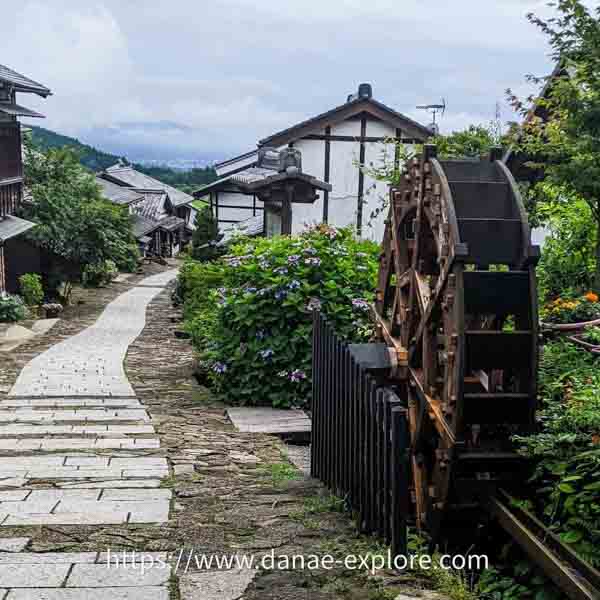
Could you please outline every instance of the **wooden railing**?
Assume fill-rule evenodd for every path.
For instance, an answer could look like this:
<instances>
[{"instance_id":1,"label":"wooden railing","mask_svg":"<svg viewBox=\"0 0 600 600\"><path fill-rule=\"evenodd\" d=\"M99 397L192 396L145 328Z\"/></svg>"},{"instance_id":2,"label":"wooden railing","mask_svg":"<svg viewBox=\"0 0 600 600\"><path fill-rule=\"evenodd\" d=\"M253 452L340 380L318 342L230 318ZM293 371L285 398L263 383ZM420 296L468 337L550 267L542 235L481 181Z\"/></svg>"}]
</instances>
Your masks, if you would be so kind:
<instances>
[{"instance_id":1,"label":"wooden railing","mask_svg":"<svg viewBox=\"0 0 600 600\"><path fill-rule=\"evenodd\" d=\"M20 206L22 201L22 180L19 178L14 179L0 180L0 218L4 218L5 216L15 214Z\"/></svg>"},{"instance_id":2,"label":"wooden railing","mask_svg":"<svg viewBox=\"0 0 600 600\"><path fill-rule=\"evenodd\" d=\"M382 386L380 381L355 359L351 346L339 339L326 319L320 313L315 313L313 324L313 370L311 474L325 483L335 494L344 498L349 506L358 513L362 532L377 535L390 545L393 555L406 554L406 520L409 508L409 470L408 453L409 439L406 408L392 389Z\"/></svg>"}]
</instances>

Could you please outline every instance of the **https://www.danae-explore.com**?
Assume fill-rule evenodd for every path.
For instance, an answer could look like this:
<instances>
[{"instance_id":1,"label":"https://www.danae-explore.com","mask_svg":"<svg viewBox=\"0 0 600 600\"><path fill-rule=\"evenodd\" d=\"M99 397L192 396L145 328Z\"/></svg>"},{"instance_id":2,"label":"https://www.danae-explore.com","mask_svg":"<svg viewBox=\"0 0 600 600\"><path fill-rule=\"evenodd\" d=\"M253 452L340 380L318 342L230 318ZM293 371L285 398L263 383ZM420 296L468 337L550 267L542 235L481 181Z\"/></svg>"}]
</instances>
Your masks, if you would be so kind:
<instances>
[{"instance_id":1,"label":"https://www.danae-explore.com","mask_svg":"<svg viewBox=\"0 0 600 600\"><path fill-rule=\"evenodd\" d=\"M138 570L142 573L152 569L161 569L172 568L175 574L192 571L246 569L267 570L325 570L344 569L350 571L363 570L373 574L382 569L409 570L482 570L489 567L488 555L477 555L445 554L433 556L426 554L393 555L391 551L381 554L349 554L338 558L330 554L277 554L274 549L260 555L208 553L192 549L181 549L172 553L162 554L131 551L112 551L108 549L106 555L106 564L108 569L117 567Z\"/></svg>"}]
</instances>

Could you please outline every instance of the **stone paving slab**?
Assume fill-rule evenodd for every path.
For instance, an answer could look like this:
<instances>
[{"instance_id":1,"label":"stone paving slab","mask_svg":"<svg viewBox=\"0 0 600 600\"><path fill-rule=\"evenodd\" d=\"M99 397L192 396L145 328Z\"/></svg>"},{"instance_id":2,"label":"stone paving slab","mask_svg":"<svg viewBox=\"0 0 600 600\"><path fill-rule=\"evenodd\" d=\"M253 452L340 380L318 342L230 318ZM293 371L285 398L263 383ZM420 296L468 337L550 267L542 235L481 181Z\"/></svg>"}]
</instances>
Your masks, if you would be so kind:
<instances>
[{"instance_id":1,"label":"stone paving slab","mask_svg":"<svg viewBox=\"0 0 600 600\"><path fill-rule=\"evenodd\" d=\"M102 407L119 408L123 407L138 408L142 408L142 404L135 398L122 399L114 398L81 399L73 398L69 399L63 398L35 398L13 399L10 397L0 401L0 410L17 407L75 407Z\"/></svg>"},{"instance_id":2,"label":"stone paving slab","mask_svg":"<svg viewBox=\"0 0 600 600\"><path fill-rule=\"evenodd\" d=\"M87 408L70 410L32 410L29 408L17 408L10 410L0 410L0 423L8 423L29 422L27 423L44 422L93 421L95 422L102 421L149 421L149 417L147 413L144 409L91 409Z\"/></svg>"},{"instance_id":3,"label":"stone paving slab","mask_svg":"<svg viewBox=\"0 0 600 600\"><path fill-rule=\"evenodd\" d=\"M151 489L158 488L161 482L160 479L154 479L150 478L146 479L130 480L104 478L95 481L75 482L71 481L59 482L55 484L62 489L94 489L98 488L109 489L136 488Z\"/></svg>"},{"instance_id":4,"label":"stone paving slab","mask_svg":"<svg viewBox=\"0 0 600 600\"><path fill-rule=\"evenodd\" d=\"M150 567L143 571L139 567L135 568L128 566L110 566L99 564L74 564L66 583L66 587L90 587L94 588L113 587L148 586L167 586L171 573L170 565L163 568L158 566Z\"/></svg>"},{"instance_id":5,"label":"stone paving slab","mask_svg":"<svg viewBox=\"0 0 600 600\"><path fill-rule=\"evenodd\" d=\"M142 587L98 588L45 589L41 590L12 589L3 600L168 600L169 596L169 591L166 587L144 586Z\"/></svg>"},{"instance_id":6,"label":"stone paving slab","mask_svg":"<svg viewBox=\"0 0 600 600\"><path fill-rule=\"evenodd\" d=\"M34 588L61 587L66 578L71 568L71 564L39 564L0 564L0 579L1 585L8 589L13 588Z\"/></svg>"},{"instance_id":7,"label":"stone paving slab","mask_svg":"<svg viewBox=\"0 0 600 600\"><path fill-rule=\"evenodd\" d=\"M106 437L119 434L154 434L155 431L152 425L43 425L12 424L0 425L0 436L32 435L36 436L47 435L95 435Z\"/></svg>"},{"instance_id":8,"label":"stone paving slab","mask_svg":"<svg viewBox=\"0 0 600 600\"><path fill-rule=\"evenodd\" d=\"M89 437L87 438L0 438L0 450L24 451L39 450L51 451L85 449L126 449L131 450L152 449L156 449L160 447L160 442L158 438L99 438Z\"/></svg>"},{"instance_id":9,"label":"stone paving slab","mask_svg":"<svg viewBox=\"0 0 600 600\"><path fill-rule=\"evenodd\" d=\"M301 410L289 410L275 409L266 407L262 408L233 407L227 409L227 416L239 432L260 433L268 433L282 435L294 435L311 433L311 421L305 412Z\"/></svg>"},{"instance_id":10,"label":"stone paving slab","mask_svg":"<svg viewBox=\"0 0 600 600\"><path fill-rule=\"evenodd\" d=\"M31 538L21 537L15 538L0 538L0 552L22 552L28 544Z\"/></svg>"}]
</instances>

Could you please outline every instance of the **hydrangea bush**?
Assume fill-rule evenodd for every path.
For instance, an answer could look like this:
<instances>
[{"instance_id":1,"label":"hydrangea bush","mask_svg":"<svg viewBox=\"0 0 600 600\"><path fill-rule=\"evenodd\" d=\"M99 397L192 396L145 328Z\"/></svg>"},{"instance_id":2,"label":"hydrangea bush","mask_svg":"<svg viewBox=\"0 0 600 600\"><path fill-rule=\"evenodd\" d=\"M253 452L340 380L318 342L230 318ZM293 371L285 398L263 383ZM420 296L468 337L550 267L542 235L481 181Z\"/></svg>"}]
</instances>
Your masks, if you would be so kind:
<instances>
[{"instance_id":1,"label":"hydrangea bush","mask_svg":"<svg viewBox=\"0 0 600 600\"><path fill-rule=\"evenodd\" d=\"M352 341L365 341L370 337L369 305L373 298L376 281L379 247L372 242L358 240L350 230L320 226L295 237L241 239L231 249L230 254L212 263L187 262L180 275L178 292L183 297L187 328L199 353L201 367L207 378L228 402L243 405L304 406L310 397L312 320L314 310L321 310L331 320L339 334Z\"/></svg>"}]
</instances>

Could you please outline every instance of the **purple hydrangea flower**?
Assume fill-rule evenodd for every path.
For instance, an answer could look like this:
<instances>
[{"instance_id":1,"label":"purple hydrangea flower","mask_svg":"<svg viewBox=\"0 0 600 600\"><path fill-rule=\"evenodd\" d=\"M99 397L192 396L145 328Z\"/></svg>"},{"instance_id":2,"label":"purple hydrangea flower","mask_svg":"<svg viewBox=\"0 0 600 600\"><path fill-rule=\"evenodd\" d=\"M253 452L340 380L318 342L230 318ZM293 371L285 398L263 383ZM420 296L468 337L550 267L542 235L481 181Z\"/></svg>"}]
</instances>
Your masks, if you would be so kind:
<instances>
[{"instance_id":1,"label":"purple hydrangea flower","mask_svg":"<svg viewBox=\"0 0 600 600\"><path fill-rule=\"evenodd\" d=\"M227 365L223 363L219 362L215 362L212 368L215 373L222 374L226 372L227 370Z\"/></svg>"},{"instance_id":2,"label":"purple hydrangea flower","mask_svg":"<svg viewBox=\"0 0 600 600\"><path fill-rule=\"evenodd\" d=\"M320 310L322 305L322 304L319 298L312 297L309 301L307 305L307 310L313 312L311 311Z\"/></svg>"},{"instance_id":3,"label":"purple hydrangea flower","mask_svg":"<svg viewBox=\"0 0 600 600\"><path fill-rule=\"evenodd\" d=\"M274 268L274 273L278 275L285 275L289 272L288 271L287 267L279 267L275 269Z\"/></svg>"},{"instance_id":4,"label":"purple hydrangea flower","mask_svg":"<svg viewBox=\"0 0 600 600\"><path fill-rule=\"evenodd\" d=\"M352 301L352 306L358 310L367 311L371 308L370 307L368 302L362 299L355 299L353 300Z\"/></svg>"},{"instance_id":5,"label":"purple hydrangea flower","mask_svg":"<svg viewBox=\"0 0 600 600\"><path fill-rule=\"evenodd\" d=\"M275 294L275 299L280 300L284 299L287 296L287 292L284 290L278 290Z\"/></svg>"},{"instance_id":6,"label":"purple hydrangea flower","mask_svg":"<svg viewBox=\"0 0 600 600\"><path fill-rule=\"evenodd\" d=\"M288 263L291 265L297 265L301 258L299 255L290 255L288 258Z\"/></svg>"},{"instance_id":7,"label":"purple hydrangea flower","mask_svg":"<svg viewBox=\"0 0 600 600\"><path fill-rule=\"evenodd\" d=\"M257 290L256 293L258 296L262 297L266 295L271 291L272 287L268 286L270 287L262 288Z\"/></svg>"},{"instance_id":8,"label":"purple hydrangea flower","mask_svg":"<svg viewBox=\"0 0 600 600\"><path fill-rule=\"evenodd\" d=\"M289 377L290 381L294 382L298 382L304 380L307 376L305 372L301 370L297 369L289 373Z\"/></svg>"},{"instance_id":9,"label":"purple hydrangea flower","mask_svg":"<svg viewBox=\"0 0 600 600\"><path fill-rule=\"evenodd\" d=\"M257 288L253 287L249 287L244 290L244 291L249 294L253 294L257 292Z\"/></svg>"},{"instance_id":10,"label":"purple hydrangea flower","mask_svg":"<svg viewBox=\"0 0 600 600\"><path fill-rule=\"evenodd\" d=\"M297 280L292 280L287 286L288 289L291 290L297 289L301 287L301 283Z\"/></svg>"},{"instance_id":11,"label":"purple hydrangea flower","mask_svg":"<svg viewBox=\"0 0 600 600\"><path fill-rule=\"evenodd\" d=\"M312 247L309 247L304 249L304 253L307 254L314 256L319 252L314 248Z\"/></svg>"}]
</instances>

